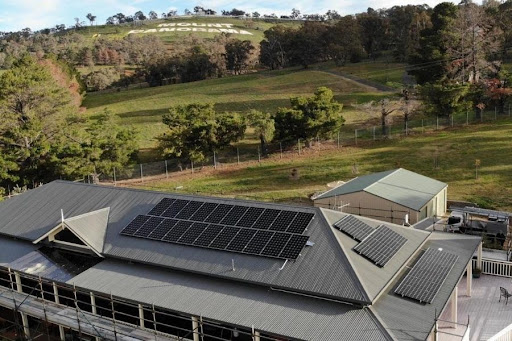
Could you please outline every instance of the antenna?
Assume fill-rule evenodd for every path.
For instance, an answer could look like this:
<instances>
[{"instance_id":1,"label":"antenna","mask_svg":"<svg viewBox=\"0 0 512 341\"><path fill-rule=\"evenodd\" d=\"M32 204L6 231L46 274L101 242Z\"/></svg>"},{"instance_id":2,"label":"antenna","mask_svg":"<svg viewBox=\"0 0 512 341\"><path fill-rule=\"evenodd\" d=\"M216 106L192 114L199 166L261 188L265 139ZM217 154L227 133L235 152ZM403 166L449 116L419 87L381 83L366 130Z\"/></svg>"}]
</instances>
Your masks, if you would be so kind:
<instances>
[{"instance_id":1,"label":"antenna","mask_svg":"<svg viewBox=\"0 0 512 341\"><path fill-rule=\"evenodd\" d=\"M232 271L235 271L235 262L233 258L232 261Z\"/></svg>"},{"instance_id":2,"label":"antenna","mask_svg":"<svg viewBox=\"0 0 512 341\"><path fill-rule=\"evenodd\" d=\"M288 259L286 259L284 263L279 269L279 271L283 270L288 261Z\"/></svg>"},{"instance_id":3,"label":"antenna","mask_svg":"<svg viewBox=\"0 0 512 341\"><path fill-rule=\"evenodd\" d=\"M61 209L61 224L64 224L64 216L63 209Z\"/></svg>"}]
</instances>

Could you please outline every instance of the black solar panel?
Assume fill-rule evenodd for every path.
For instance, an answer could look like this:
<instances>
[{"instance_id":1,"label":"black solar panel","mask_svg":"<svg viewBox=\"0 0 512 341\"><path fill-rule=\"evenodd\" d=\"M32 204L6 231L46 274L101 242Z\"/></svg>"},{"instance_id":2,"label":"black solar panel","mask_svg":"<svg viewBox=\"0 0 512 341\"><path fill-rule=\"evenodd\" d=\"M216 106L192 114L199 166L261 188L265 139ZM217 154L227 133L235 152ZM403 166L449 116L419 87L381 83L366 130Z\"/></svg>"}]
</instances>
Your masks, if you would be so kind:
<instances>
[{"instance_id":1,"label":"black solar panel","mask_svg":"<svg viewBox=\"0 0 512 341\"><path fill-rule=\"evenodd\" d=\"M143 215L139 215L133 219L121 232L121 234L130 236L134 235L139 228L151 217Z\"/></svg>"},{"instance_id":2,"label":"black solar panel","mask_svg":"<svg viewBox=\"0 0 512 341\"><path fill-rule=\"evenodd\" d=\"M203 233L208 225L209 224L198 222L196 222L191 225L189 229L185 232L177 242L179 243L188 244L193 244L198 237Z\"/></svg>"},{"instance_id":3,"label":"black solar panel","mask_svg":"<svg viewBox=\"0 0 512 341\"><path fill-rule=\"evenodd\" d=\"M279 255L280 258L291 259L296 259L299 255L309 238L308 236L300 235L291 235L291 236L287 243L280 254Z\"/></svg>"},{"instance_id":4,"label":"black solar panel","mask_svg":"<svg viewBox=\"0 0 512 341\"><path fill-rule=\"evenodd\" d=\"M148 214L150 215L159 216L176 200L174 199L168 198L163 198Z\"/></svg>"},{"instance_id":5,"label":"black solar panel","mask_svg":"<svg viewBox=\"0 0 512 341\"><path fill-rule=\"evenodd\" d=\"M180 239L183 234L189 229L192 224L193 223L189 221L185 221L181 220L183 221L178 221L176 225L164 236L162 240L171 242L175 242L179 239Z\"/></svg>"},{"instance_id":6,"label":"black solar panel","mask_svg":"<svg viewBox=\"0 0 512 341\"><path fill-rule=\"evenodd\" d=\"M297 212L289 211L281 211L277 218L275 219L270 228L271 230L280 231L286 231L291 222L292 222L297 214Z\"/></svg>"},{"instance_id":7,"label":"black solar panel","mask_svg":"<svg viewBox=\"0 0 512 341\"><path fill-rule=\"evenodd\" d=\"M261 253L263 255L265 255L273 257L279 257L284 248L291 236L290 234L284 233L276 232ZM300 248L302 249L304 245Z\"/></svg>"},{"instance_id":8,"label":"black solar panel","mask_svg":"<svg viewBox=\"0 0 512 341\"><path fill-rule=\"evenodd\" d=\"M245 247L250 241L257 231L258 230L250 229L243 229L234 237L226 248L227 250L232 251L238 251L238 252L242 251Z\"/></svg>"},{"instance_id":9,"label":"black solar panel","mask_svg":"<svg viewBox=\"0 0 512 341\"><path fill-rule=\"evenodd\" d=\"M253 226L253 228L262 229L268 229L277 217L281 211L280 210L272 209L265 209Z\"/></svg>"},{"instance_id":10,"label":"black solar panel","mask_svg":"<svg viewBox=\"0 0 512 341\"><path fill-rule=\"evenodd\" d=\"M311 213L299 212L291 223L287 230L287 232L292 233L303 234L309 224L315 215Z\"/></svg>"},{"instance_id":11,"label":"black solar panel","mask_svg":"<svg viewBox=\"0 0 512 341\"><path fill-rule=\"evenodd\" d=\"M150 217L134 234L134 236L140 237L147 238L150 233L156 228L157 228L160 223L164 220L164 218L158 217Z\"/></svg>"},{"instance_id":12,"label":"black solar panel","mask_svg":"<svg viewBox=\"0 0 512 341\"><path fill-rule=\"evenodd\" d=\"M215 223L219 223L225 216L233 207L233 205L219 204L215 209L208 217L205 221L206 222Z\"/></svg>"},{"instance_id":13,"label":"black solar panel","mask_svg":"<svg viewBox=\"0 0 512 341\"><path fill-rule=\"evenodd\" d=\"M243 251L247 253L256 254L260 254L261 252L270 240L271 238L274 234L272 231L258 230L250 242Z\"/></svg>"},{"instance_id":14,"label":"black solar panel","mask_svg":"<svg viewBox=\"0 0 512 341\"><path fill-rule=\"evenodd\" d=\"M377 265L383 267L399 250L402 246L406 243L407 239L384 225L381 225L371 234L360 243L354 247L355 251L367 258Z\"/></svg>"},{"instance_id":15,"label":"black solar panel","mask_svg":"<svg viewBox=\"0 0 512 341\"><path fill-rule=\"evenodd\" d=\"M212 242L222 230L224 227L221 225L210 224L202 234L195 240L194 245L198 246L207 247L208 247Z\"/></svg>"},{"instance_id":16,"label":"black solar panel","mask_svg":"<svg viewBox=\"0 0 512 341\"><path fill-rule=\"evenodd\" d=\"M204 203L204 205L199 208L190 219L190 220L203 222L212 212L218 205L219 204L213 203Z\"/></svg>"},{"instance_id":17,"label":"black solar panel","mask_svg":"<svg viewBox=\"0 0 512 341\"><path fill-rule=\"evenodd\" d=\"M309 237L301 235L314 217L313 213L300 212L238 205L220 204L195 200L188 200L164 198L147 214L138 216L122 230L120 234L161 241L256 255L286 259L296 259L306 244Z\"/></svg>"},{"instance_id":18,"label":"black solar panel","mask_svg":"<svg viewBox=\"0 0 512 341\"><path fill-rule=\"evenodd\" d=\"M161 214L161 216L173 218L187 205L189 201L177 199Z\"/></svg>"},{"instance_id":19,"label":"black solar panel","mask_svg":"<svg viewBox=\"0 0 512 341\"><path fill-rule=\"evenodd\" d=\"M223 249L225 249L231 241L241 229L241 228L227 226L222 230L212 242L209 246L212 248Z\"/></svg>"},{"instance_id":20,"label":"black solar panel","mask_svg":"<svg viewBox=\"0 0 512 341\"><path fill-rule=\"evenodd\" d=\"M165 219L162 223L157 226L148 236L149 239L161 240L176 224L179 220L171 219Z\"/></svg>"},{"instance_id":21,"label":"black solar panel","mask_svg":"<svg viewBox=\"0 0 512 341\"><path fill-rule=\"evenodd\" d=\"M442 250L433 248L428 248L395 290L396 294L414 299L420 302L432 303L438 292L457 260L458 256Z\"/></svg>"},{"instance_id":22,"label":"black solar panel","mask_svg":"<svg viewBox=\"0 0 512 341\"><path fill-rule=\"evenodd\" d=\"M227 214L225 216L220 223L224 225L229 225L234 226L241 218L248 209L248 207L242 206L234 206L231 211Z\"/></svg>"},{"instance_id":23,"label":"black solar panel","mask_svg":"<svg viewBox=\"0 0 512 341\"><path fill-rule=\"evenodd\" d=\"M245 213L242 217L237 223L236 225L238 226L247 227L252 227L264 210L263 208L254 207L250 207Z\"/></svg>"},{"instance_id":24,"label":"black solar panel","mask_svg":"<svg viewBox=\"0 0 512 341\"><path fill-rule=\"evenodd\" d=\"M334 226L354 239L358 241L361 241L371 234L375 230L373 228L352 215L347 215L334 224Z\"/></svg>"},{"instance_id":25,"label":"black solar panel","mask_svg":"<svg viewBox=\"0 0 512 341\"><path fill-rule=\"evenodd\" d=\"M176 216L177 219L183 219L188 220L203 204L202 202L192 201L190 201Z\"/></svg>"}]
</instances>

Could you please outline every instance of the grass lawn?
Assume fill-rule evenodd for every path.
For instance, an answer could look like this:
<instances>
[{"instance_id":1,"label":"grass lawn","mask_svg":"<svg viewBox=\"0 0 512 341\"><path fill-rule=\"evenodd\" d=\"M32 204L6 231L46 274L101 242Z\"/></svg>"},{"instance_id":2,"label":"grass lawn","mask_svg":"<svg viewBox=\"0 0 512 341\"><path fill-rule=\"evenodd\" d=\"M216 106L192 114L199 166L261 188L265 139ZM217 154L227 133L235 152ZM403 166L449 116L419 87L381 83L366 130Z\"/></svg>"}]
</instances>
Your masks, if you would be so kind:
<instances>
[{"instance_id":1,"label":"grass lawn","mask_svg":"<svg viewBox=\"0 0 512 341\"><path fill-rule=\"evenodd\" d=\"M140 145L142 149L153 149L156 143L154 137L164 132L165 127L161 122L161 117L171 106L196 102L211 102L216 103L216 111L225 111L248 112L251 108L274 113L278 107L288 106L290 96L311 95L317 87L326 86L333 90L337 100L344 104L343 114L348 124L366 121L369 116L357 109L356 104L380 98L386 94L378 92L368 92L368 88L351 81L347 81L337 76L314 70L302 70L291 69L272 72L263 72L240 76L158 87L108 93L89 93L83 104L87 109L86 114L93 115L100 113L107 107L118 115L120 124L136 126L139 130L141 135ZM149 156L154 156L150 151Z\"/></svg>"},{"instance_id":2,"label":"grass lawn","mask_svg":"<svg viewBox=\"0 0 512 341\"><path fill-rule=\"evenodd\" d=\"M512 163L512 145L509 140L512 133L512 123L508 121L499 121L494 124L475 125L451 131L449 130L425 135L379 142L366 147L354 147L321 152L307 151L302 157L294 154L279 160L266 160L260 164L252 164L241 167L221 170L208 170L193 174L178 174L167 180L160 180L149 183L131 185L155 190L172 191L178 186L182 186L180 192L253 199L269 201L309 204L309 196L315 192L325 190L325 184L335 180L347 180L355 176L352 172L355 163L360 175L400 167L449 183L448 195L451 200L459 199L476 202L485 207L512 211ZM296 167L300 175L300 180L290 180L290 173ZM478 179L475 179L475 159L481 160ZM439 167L434 169L434 154L437 154Z\"/></svg>"}]
</instances>

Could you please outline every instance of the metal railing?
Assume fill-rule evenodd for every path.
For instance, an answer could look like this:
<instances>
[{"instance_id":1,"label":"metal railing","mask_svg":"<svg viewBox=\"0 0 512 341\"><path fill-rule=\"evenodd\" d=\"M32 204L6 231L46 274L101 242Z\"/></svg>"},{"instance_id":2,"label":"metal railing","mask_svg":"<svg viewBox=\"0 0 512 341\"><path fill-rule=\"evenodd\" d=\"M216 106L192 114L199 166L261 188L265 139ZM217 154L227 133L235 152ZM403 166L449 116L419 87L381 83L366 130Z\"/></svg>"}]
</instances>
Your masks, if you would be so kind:
<instances>
[{"instance_id":1,"label":"metal railing","mask_svg":"<svg viewBox=\"0 0 512 341\"><path fill-rule=\"evenodd\" d=\"M512 262L503 261L487 259L483 258L482 261L482 274L484 274L503 277L512 278ZM477 268L477 260L473 258L473 268Z\"/></svg>"}]
</instances>

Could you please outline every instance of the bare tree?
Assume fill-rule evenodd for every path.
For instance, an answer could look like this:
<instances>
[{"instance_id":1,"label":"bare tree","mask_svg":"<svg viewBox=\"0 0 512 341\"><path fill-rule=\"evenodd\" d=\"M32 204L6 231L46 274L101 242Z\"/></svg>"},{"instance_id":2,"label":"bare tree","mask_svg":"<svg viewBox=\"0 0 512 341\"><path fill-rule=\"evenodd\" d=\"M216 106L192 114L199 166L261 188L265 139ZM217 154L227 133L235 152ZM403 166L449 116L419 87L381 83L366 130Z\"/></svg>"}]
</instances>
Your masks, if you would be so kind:
<instances>
[{"instance_id":1,"label":"bare tree","mask_svg":"<svg viewBox=\"0 0 512 341\"><path fill-rule=\"evenodd\" d=\"M90 21L90 25L92 26L96 19L96 16L95 16L90 13L89 12L86 16L86 18Z\"/></svg>"}]
</instances>

